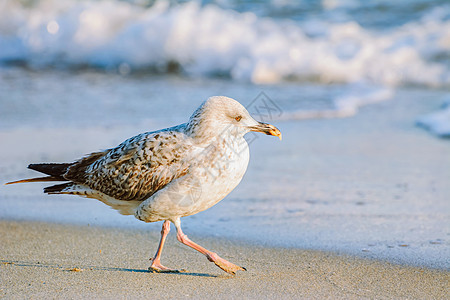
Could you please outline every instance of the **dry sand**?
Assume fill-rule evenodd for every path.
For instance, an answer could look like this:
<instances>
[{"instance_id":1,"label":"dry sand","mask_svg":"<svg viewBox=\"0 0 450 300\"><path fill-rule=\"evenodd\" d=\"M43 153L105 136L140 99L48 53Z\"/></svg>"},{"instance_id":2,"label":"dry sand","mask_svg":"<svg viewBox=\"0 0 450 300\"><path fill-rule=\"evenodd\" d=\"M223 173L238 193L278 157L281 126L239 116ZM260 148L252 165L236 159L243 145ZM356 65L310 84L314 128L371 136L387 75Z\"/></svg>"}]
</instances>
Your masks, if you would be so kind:
<instances>
[{"instance_id":1,"label":"dry sand","mask_svg":"<svg viewBox=\"0 0 450 300\"><path fill-rule=\"evenodd\" d=\"M228 259L247 268L248 272L241 272L234 276L224 273L200 254L178 243L172 232L163 253L163 263L170 267L188 269L184 274L154 274L147 271L149 264L148 258L152 256L156 248L159 237L158 233L139 230L119 229L13 221L0 221L0 298L8 299L91 298L130 298L134 297L161 298L325 298L339 299L370 298L448 299L450 272L412 267L400 266L382 262L347 257L316 251L251 246L218 239L190 237L199 243Z\"/></svg>"}]
</instances>

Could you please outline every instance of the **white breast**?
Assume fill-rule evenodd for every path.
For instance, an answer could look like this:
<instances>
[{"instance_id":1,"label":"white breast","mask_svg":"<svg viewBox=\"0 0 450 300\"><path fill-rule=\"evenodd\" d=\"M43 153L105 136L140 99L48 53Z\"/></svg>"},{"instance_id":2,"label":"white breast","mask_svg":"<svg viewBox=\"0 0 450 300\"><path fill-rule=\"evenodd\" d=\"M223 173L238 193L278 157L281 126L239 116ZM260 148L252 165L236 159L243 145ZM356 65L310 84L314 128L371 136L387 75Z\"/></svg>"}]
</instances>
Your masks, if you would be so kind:
<instances>
[{"instance_id":1,"label":"white breast","mask_svg":"<svg viewBox=\"0 0 450 300\"><path fill-rule=\"evenodd\" d=\"M172 182L167 186L142 203L137 210L135 215L139 219L147 222L151 222L185 216L192 215L207 209L216 204L232 191L239 183L245 174L249 160L249 152L248 145L244 138L228 137L230 138L223 138L205 148L199 149L191 159L194 163L191 167L187 175Z\"/></svg>"}]
</instances>

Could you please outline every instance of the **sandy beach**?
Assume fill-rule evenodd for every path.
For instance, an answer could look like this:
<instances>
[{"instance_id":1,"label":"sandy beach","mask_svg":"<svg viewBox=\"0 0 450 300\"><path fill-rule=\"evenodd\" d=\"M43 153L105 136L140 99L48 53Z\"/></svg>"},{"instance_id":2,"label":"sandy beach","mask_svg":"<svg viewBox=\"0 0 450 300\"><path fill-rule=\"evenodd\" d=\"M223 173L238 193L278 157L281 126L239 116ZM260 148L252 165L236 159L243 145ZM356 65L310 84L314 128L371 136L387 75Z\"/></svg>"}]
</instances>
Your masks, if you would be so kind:
<instances>
[{"instance_id":1,"label":"sandy beach","mask_svg":"<svg viewBox=\"0 0 450 300\"><path fill-rule=\"evenodd\" d=\"M72 0L62 1L42 0L25 1L13 0L0 3L0 192L0 299L151 298L306 298L447 299L450 292L450 97L450 7L443 0L377 1L184 1ZM256 120L272 124L282 131L283 141L263 135L247 135L250 146L250 161L246 174L238 186L214 207L182 219L183 231L201 245L248 270L231 277L196 252L177 242L173 227L161 260L167 267L188 269L182 274L154 274L147 271L160 237L161 223L146 224L131 216L122 216L99 201L66 195L47 195L42 192L47 183L3 185L8 182L42 175L27 168L30 163L72 162L89 153L109 149L138 134L182 124L203 101L217 94L237 99Z\"/></svg>"},{"instance_id":2,"label":"sandy beach","mask_svg":"<svg viewBox=\"0 0 450 300\"><path fill-rule=\"evenodd\" d=\"M171 267L187 269L185 274L156 274L148 272L148 258L153 254L159 238L158 233L139 230L110 229L88 226L72 226L32 222L0 221L0 297L7 299L21 299L25 298L40 299L56 298L75 299L94 298L98 299L139 297L165 299L182 298L261 298L265 299L282 298L317 298L342 299L375 298L444 299L448 296L450 276L448 272L403 266L330 254L325 252L252 246L227 240L191 237L200 243L218 252L226 258L246 267L248 271L239 273L235 276L228 275L210 263L201 255L177 242L172 234L168 240L162 260Z\"/></svg>"},{"instance_id":3,"label":"sandy beach","mask_svg":"<svg viewBox=\"0 0 450 300\"><path fill-rule=\"evenodd\" d=\"M39 298L130 298L134 297L177 298L326 298L336 299L375 298L445 299L449 294L448 248L448 141L436 138L414 125L415 116L431 111L439 104L439 100L410 100L407 93L399 93L395 100L365 108L354 118L315 120L296 123L279 123L287 138L281 144L262 137L252 144L253 160L242 184L221 203L202 213L183 219L185 232L195 241L225 258L249 269L233 277L223 272L198 253L180 244L171 232L163 254L163 264L188 271L181 274L155 274L146 272L159 240L160 223L145 224L131 217L126 218L95 200L66 196L50 196L42 194L40 185L1 186L0 203L0 295L6 299ZM86 139L89 143L56 145L52 134L35 130L3 132L4 138L14 143L36 144L34 151L13 152L20 146L2 149L3 171L0 178L3 182L35 174L24 169L26 162L48 157L58 157L63 161L84 151L113 142L115 129L106 133L81 129L71 132L59 129L51 132L61 134L61 139ZM261 183L270 182L274 177L280 178L279 182L261 187ZM267 162L267 155L272 155L273 161Z\"/></svg>"},{"instance_id":4,"label":"sandy beach","mask_svg":"<svg viewBox=\"0 0 450 300\"><path fill-rule=\"evenodd\" d=\"M98 201L68 196L53 197L42 194L39 185L2 186L0 233L0 294L6 299L39 298L129 298L137 296L163 298L297 298L388 298L445 299L449 291L447 224L448 202L447 167L449 146L446 140L439 140L413 125L415 116L433 109L440 101L410 101L406 94L399 94L394 101L365 108L355 118L305 121L297 124L281 123L288 140L278 144L261 137L251 146L254 154L246 179L228 198L209 210L183 220L185 231L193 240L249 270L233 277L223 272L198 253L180 244L171 232L163 254L163 263L170 267L188 270L181 274L155 274L146 272L159 240L160 223L147 224L121 216ZM41 147L32 154L35 160L44 155L68 157L81 148L97 148L92 142L69 149L71 144L48 147L51 141L39 143L32 138L46 139L45 132L29 131L18 135ZM34 174L30 172L22 174L28 151L14 154L11 148L3 152L4 172L1 177L4 182ZM94 136L103 137L105 143L112 138L114 130L105 135L80 129L79 137L94 141ZM282 178L279 183L260 188L260 182L270 182L272 169ZM290 166L294 163L306 170L298 172ZM302 155L285 155L296 148ZM266 156L272 154L274 160L265 165ZM16 143L11 133L5 133L7 139ZM295 184L290 178L296 178L302 185ZM299 133L301 143L294 140Z\"/></svg>"}]
</instances>

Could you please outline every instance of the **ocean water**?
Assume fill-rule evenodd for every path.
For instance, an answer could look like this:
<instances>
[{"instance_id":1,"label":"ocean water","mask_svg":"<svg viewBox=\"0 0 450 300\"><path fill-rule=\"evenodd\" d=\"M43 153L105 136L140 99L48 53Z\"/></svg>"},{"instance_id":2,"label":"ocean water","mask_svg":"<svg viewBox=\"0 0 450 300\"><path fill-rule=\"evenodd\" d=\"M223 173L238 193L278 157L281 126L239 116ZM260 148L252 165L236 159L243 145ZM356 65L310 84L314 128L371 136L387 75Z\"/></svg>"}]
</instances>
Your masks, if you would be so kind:
<instances>
[{"instance_id":1,"label":"ocean water","mask_svg":"<svg viewBox=\"0 0 450 300\"><path fill-rule=\"evenodd\" d=\"M282 103L286 113L283 118L336 117L334 110L342 110L337 116L353 115L361 105L391 98L394 88L413 86L448 91L450 83L450 5L443 0L385 1L326 0L318 1L291 1L287 0L255 1L68 1L41 0L29 1L7 0L0 3L0 62L3 93L10 94L14 87L9 80L15 76L21 77L19 69L32 81L35 74L52 80L52 74L40 74L57 70L69 76L87 73L85 80L94 72L100 73L98 81L107 86L106 76L111 75L111 81L129 85L144 96L139 85L156 74L193 79L217 79L230 80L239 84L302 85L310 94L299 96L304 92L286 95L288 99ZM448 111L445 107L440 111L418 119L418 123L440 136L450 135ZM333 93L326 95L316 87L324 85ZM178 106L180 100L183 96L171 99L171 103ZM123 81L117 78L117 73L124 77ZM2 104L8 98L2 95ZM304 101L308 101L309 107L304 107Z\"/></svg>"},{"instance_id":2,"label":"ocean water","mask_svg":"<svg viewBox=\"0 0 450 300\"><path fill-rule=\"evenodd\" d=\"M328 250L448 269L450 192L445 178L450 178L450 149L446 137L450 136L450 5L443 0L358 1L354 0L188 1L98 1L4 0L0 5L0 182L36 175L24 167L31 162L70 161L87 153L114 146L132 135L185 122L199 104L211 95L225 95L240 100L257 119L278 125L284 134L283 143L264 135L251 142L252 157L248 172L241 185L219 205L183 222L187 232L228 237L272 245ZM130 217L123 217L92 199L41 195L42 184L0 187L0 217L109 226L127 226L159 230L159 224L144 224Z\"/></svg>"},{"instance_id":3,"label":"ocean water","mask_svg":"<svg viewBox=\"0 0 450 300\"><path fill-rule=\"evenodd\" d=\"M2 46L0 61L6 65L22 65L33 69L52 68L73 69L94 68L126 74L133 72L174 72L194 76L217 76L255 83L276 83L287 80L296 81L315 81L323 83L334 83L368 81L392 86L405 85L420 85L434 87L448 87L450 83L449 52L450 5L443 1L378 1L325 0L321 1L273 1L269 2L249 1L218 1L220 5L208 2L189 1L171 5L169 1L139 4L123 1L16 1L2 1L0 16L0 42Z\"/></svg>"}]
</instances>

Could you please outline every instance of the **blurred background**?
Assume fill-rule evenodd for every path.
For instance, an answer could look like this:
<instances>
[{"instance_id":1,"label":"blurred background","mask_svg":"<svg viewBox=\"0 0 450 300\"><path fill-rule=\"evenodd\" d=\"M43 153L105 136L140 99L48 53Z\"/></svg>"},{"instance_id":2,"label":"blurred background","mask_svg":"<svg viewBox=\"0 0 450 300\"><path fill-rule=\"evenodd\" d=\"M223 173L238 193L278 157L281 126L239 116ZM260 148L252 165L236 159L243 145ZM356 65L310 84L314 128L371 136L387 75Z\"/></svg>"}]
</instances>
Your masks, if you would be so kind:
<instances>
[{"instance_id":1,"label":"blurred background","mask_svg":"<svg viewBox=\"0 0 450 300\"><path fill-rule=\"evenodd\" d=\"M60 126L72 122L107 125L161 119L185 117L186 109L191 110L212 94L225 94L248 104L263 89L286 111L282 119L297 119L326 116L345 116L355 114L358 106L390 99L396 89L417 89L422 97L445 97L450 86L450 5L444 0L374 0L364 1L350 0L254 1L232 0L202 1L146 1L12 0L5 0L0 3L0 54L1 98L0 127L10 127L33 121L50 126ZM439 135L450 135L450 125L434 118L418 120ZM50 113L49 106L54 110L71 110L71 115ZM443 106L448 104L448 99L442 99ZM172 105L167 112L167 101Z\"/></svg>"},{"instance_id":2,"label":"blurred background","mask_svg":"<svg viewBox=\"0 0 450 300\"><path fill-rule=\"evenodd\" d=\"M112 147L133 135L183 123L201 102L214 94L233 97L249 108L256 118L275 124L283 133L283 143L267 137L259 137L251 145L252 157L248 172L241 185L219 205L184 222L188 232L226 236L271 244L330 250L437 267L448 266L450 220L450 146L446 137L450 136L450 5L447 0L280 0L262 1L228 0L206 1L86 0L1 0L0 8L0 182L36 175L24 167L31 162L71 161L89 152ZM41 194L37 184L2 187L0 195L0 217L114 226L149 226L122 216L93 200ZM275 104L276 115L260 109L262 102ZM159 224L150 226L158 234Z\"/></svg>"}]
</instances>

